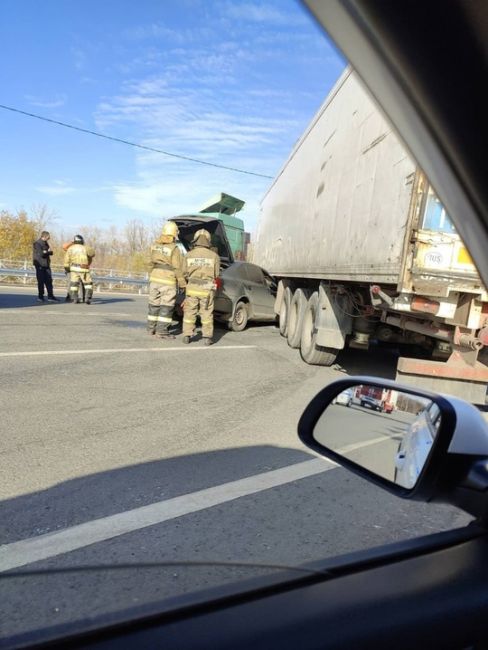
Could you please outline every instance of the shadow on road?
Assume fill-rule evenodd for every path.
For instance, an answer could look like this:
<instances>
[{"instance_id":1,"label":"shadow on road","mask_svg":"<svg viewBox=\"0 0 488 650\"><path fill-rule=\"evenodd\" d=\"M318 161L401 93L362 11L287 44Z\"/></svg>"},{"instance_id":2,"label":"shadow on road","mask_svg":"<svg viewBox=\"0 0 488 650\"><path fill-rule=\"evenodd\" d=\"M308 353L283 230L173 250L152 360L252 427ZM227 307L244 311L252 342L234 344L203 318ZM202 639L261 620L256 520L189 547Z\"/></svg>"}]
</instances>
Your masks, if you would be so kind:
<instances>
[{"instance_id":1,"label":"shadow on road","mask_svg":"<svg viewBox=\"0 0 488 650\"><path fill-rule=\"evenodd\" d=\"M0 539L2 544L63 528L142 506L147 504L200 490L307 460L313 456L301 451L271 446L255 446L187 455L127 466L66 481L44 490L6 500L0 502L0 520L10 522L9 531L3 526ZM161 447L164 448L164 430L161 434Z\"/></svg>"},{"instance_id":2,"label":"shadow on road","mask_svg":"<svg viewBox=\"0 0 488 650\"><path fill-rule=\"evenodd\" d=\"M37 290L31 294L25 293L10 293L0 292L0 309L36 307L41 310L45 306L56 306L64 304L64 293L61 299L60 297L58 302L48 302L46 298L44 303L37 302Z\"/></svg>"},{"instance_id":3,"label":"shadow on road","mask_svg":"<svg viewBox=\"0 0 488 650\"><path fill-rule=\"evenodd\" d=\"M335 368L340 372L350 375L365 375L385 378L386 379L396 379L396 369L399 353L395 348L386 348L372 344L369 350L363 350L347 349L339 354Z\"/></svg>"},{"instance_id":4,"label":"shadow on road","mask_svg":"<svg viewBox=\"0 0 488 650\"><path fill-rule=\"evenodd\" d=\"M93 306L105 304L113 304L123 302L135 302L134 298L128 297L100 298L99 294L94 293L92 305Z\"/></svg>"},{"instance_id":5,"label":"shadow on road","mask_svg":"<svg viewBox=\"0 0 488 650\"><path fill-rule=\"evenodd\" d=\"M45 302L41 303L37 301L37 293L34 289L33 293L16 293L14 288L12 293L0 292L0 309L8 309L34 307L41 309L46 306L53 307L67 304L65 301L66 294L64 290L59 296L57 302L50 302L45 297ZM129 297L123 297L99 298L95 293L91 307L95 307L96 305L113 304L123 302L134 302L134 299ZM78 305L73 305L73 308L78 308Z\"/></svg>"}]
</instances>

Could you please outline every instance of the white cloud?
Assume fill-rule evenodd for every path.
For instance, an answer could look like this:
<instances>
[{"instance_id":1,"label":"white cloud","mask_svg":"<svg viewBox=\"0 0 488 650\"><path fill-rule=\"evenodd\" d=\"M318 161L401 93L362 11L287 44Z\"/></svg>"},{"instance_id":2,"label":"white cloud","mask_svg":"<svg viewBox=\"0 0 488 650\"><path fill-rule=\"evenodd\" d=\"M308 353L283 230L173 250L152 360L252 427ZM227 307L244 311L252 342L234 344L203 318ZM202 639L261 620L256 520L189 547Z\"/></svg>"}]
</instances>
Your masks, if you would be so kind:
<instances>
[{"instance_id":1,"label":"white cloud","mask_svg":"<svg viewBox=\"0 0 488 650\"><path fill-rule=\"evenodd\" d=\"M234 20L262 23L266 23L283 26L301 25L305 24L306 20L305 16L293 12L292 14L277 8L275 5L263 3L244 2L236 3L231 2L226 5L225 15L231 19Z\"/></svg>"},{"instance_id":2,"label":"white cloud","mask_svg":"<svg viewBox=\"0 0 488 650\"><path fill-rule=\"evenodd\" d=\"M47 185L39 186L35 188L38 192L52 196L59 196L63 195L70 194L76 191L76 188L69 185L64 181L60 180L54 180L51 185Z\"/></svg>"},{"instance_id":3,"label":"white cloud","mask_svg":"<svg viewBox=\"0 0 488 650\"><path fill-rule=\"evenodd\" d=\"M44 108L57 108L61 107L65 105L68 97L64 94L57 94L52 98L43 98L36 96L29 95L25 95L25 98L31 105Z\"/></svg>"},{"instance_id":4,"label":"white cloud","mask_svg":"<svg viewBox=\"0 0 488 650\"><path fill-rule=\"evenodd\" d=\"M224 2L217 4L218 12L205 9L210 27L177 31L162 22L134 28L124 34L134 55L128 63L122 62L125 78L115 93L100 100L94 115L97 128L115 136L162 150L231 167L274 176L319 104L314 94L293 81L286 87L288 63L299 71L308 70L306 62L322 54L324 58L330 54L330 47L314 28L310 29L310 21L300 9L283 3ZM131 178L122 179L111 186L115 205L138 214L161 218L196 210L208 198L221 190L239 197L247 202L243 216L249 229L253 230L258 214L258 205L272 180L250 176L187 162L150 151L134 150L135 175Z\"/></svg>"},{"instance_id":5,"label":"white cloud","mask_svg":"<svg viewBox=\"0 0 488 650\"><path fill-rule=\"evenodd\" d=\"M187 46L189 44L205 42L214 37L214 33L210 28L204 27L173 29L160 22L155 22L150 24L137 26L124 31L122 36L133 41L139 41L153 39L168 42L177 45Z\"/></svg>"},{"instance_id":6,"label":"white cloud","mask_svg":"<svg viewBox=\"0 0 488 650\"><path fill-rule=\"evenodd\" d=\"M85 51L78 46L72 46L70 50L73 60L74 67L79 71L83 70L86 66L87 60L87 56Z\"/></svg>"}]
</instances>

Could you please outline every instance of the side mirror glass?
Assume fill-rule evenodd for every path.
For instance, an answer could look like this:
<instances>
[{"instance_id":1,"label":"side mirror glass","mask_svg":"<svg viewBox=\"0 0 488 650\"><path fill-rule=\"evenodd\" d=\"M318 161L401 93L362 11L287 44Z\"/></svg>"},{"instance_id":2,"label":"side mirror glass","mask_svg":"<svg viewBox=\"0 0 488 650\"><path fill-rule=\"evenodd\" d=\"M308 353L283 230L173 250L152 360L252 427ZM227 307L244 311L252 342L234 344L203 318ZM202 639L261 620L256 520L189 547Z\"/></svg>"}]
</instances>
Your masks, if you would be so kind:
<instances>
[{"instance_id":1,"label":"side mirror glass","mask_svg":"<svg viewBox=\"0 0 488 650\"><path fill-rule=\"evenodd\" d=\"M441 408L431 399L400 390L394 390L385 386L369 384L358 384L349 387L337 394L325 407L313 427L312 436L316 451L322 448L350 461L371 473L397 486L411 490L415 487L431 453L442 421Z\"/></svg>"}]
</instances>

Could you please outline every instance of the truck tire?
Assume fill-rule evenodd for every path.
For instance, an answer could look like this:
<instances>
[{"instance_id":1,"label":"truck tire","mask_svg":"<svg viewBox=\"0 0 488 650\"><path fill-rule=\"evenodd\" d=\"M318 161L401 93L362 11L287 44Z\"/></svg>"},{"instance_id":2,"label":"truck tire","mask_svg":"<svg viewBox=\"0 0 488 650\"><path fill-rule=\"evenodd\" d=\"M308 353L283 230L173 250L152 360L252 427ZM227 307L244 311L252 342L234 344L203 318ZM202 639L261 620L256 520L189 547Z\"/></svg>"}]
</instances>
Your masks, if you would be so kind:
<instances>
[{"instance_id":1,"label":"truck tire","mask_svg":"<svg viewBox=\"0 0 488 650\"><path fill-rule=\"evenodd\" d=\"M310 365L316 365L331 366L335 361L338 353L337 349L320 346L316 344L316 336L315 323L319 300L318 293L314 292L309 299L305 311L303 319L302 332L300 344L300 353L303 360Z\"/></svg>"},{"instance_id":2,"label":"truck tire","mask_svg":"<svg viewBox=\"0 0 488 650\"><path fill-rule=\"evenodd\" d=\"M249 317L247 306L244 302L239 301L236 306L232 320L228 324L229 329L233 331L238 332L243 331L246 327L248 320L248 315Z\"/></svg>"},{"instance_id":3,"label":"truck tire","mask_svg":"<svg viewBox=\"0 0 488 650\"><path fill-rule=\"evenodd\" d=\"M308 295L305 290L298 288L294 293L290 305L288 318L287 341L289 346L296 349L300 347L303 321L308 301Z\"/></svg>"},{"instance_id":4,"label":"truck tire","mask_svg":"<svg viewBox=\"0 0 488 650\"><path fill-rule=\"evenodd\" d=\"M282 336L287 336L288 324L288 319L291 300L292 294L290 288L286 287L284 292L279 315L279 331Z\"/></svg>"}]
</instances>

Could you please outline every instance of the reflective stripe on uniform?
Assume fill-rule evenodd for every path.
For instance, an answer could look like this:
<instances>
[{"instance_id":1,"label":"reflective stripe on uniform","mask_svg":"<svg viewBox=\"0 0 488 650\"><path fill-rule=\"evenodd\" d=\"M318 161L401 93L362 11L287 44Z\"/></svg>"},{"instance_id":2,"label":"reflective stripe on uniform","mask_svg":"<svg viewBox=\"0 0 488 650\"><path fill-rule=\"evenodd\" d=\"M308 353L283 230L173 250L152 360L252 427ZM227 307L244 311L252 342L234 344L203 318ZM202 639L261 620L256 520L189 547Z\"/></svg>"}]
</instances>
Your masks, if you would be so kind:
<instances>
[{"instance_id":1,"label":"reflective stripe on uniform","mask_svg":"<svg viewBox=\"0 0 488 650\"><path fill-rule=\"evenodd\" d=\"M158 316L157 319L160 322L165 322L170 323L172 322L172 318L170 318L162 316Z\"/></svg>"},{"instance_id":2,"label":"reflective stripe on uniform","mask_svg":"<svg viewBox=\"0 0 488 650\"><path fill-rule=\"evenodd\" d=\"M89 270L88 268L83 268L79 266L75 266L74 265L70 266L70 271L75 272L85 272Z\"/></svg>"},{"instance_id":3,"label":"reflective stripe on uniform","mask_svg":"<svg viewBox=\"0 0 488 650\"><path fill-rule=\"evenodd\" d=\"M93 287L93 285L91 284L85 283L85 285L84 285L86 289L92 289Z\"/></svg>"},{"instance_id":4,"label":"reflective stripe on uniform","mask_svg":"<svg viewBox=\"0 0 488 650\"><path fill-rule=\"evenodd\" d=\"M156 321L158 320L158 316L150 315L148 315L147 318L148 321Z\"/></svg>"},{"instance_id":5,"label":"reflective stripe on uniform","mask_svg":"<svg viewBox=\"0 0 488 650\"><path fill-rule=\"evenodd\" d=\"M184 322L191 324L192 324L196 321L196 317L192 319L184 318L183 321Z\"/></svg>"},{"instance_id":6,"label":"reflective stripe on uniform","mask_svg":"<svg viewBox=\"0 0 488 650\"><path fill-rule=\"evenodd\" d=\"M187 288L186 293L186 295L194 297L206 297L209 295L210 291L200 291L193 289L191 289Z\"/></svg>"},{"instance_id":7,"label":"reflective stripe on uniform","mask_svg":"<svg viewBox=\"0 0 488 650\"><path fill-rule=\"evenodd\" d=\"M154 282L167 285L170 286L176 286L176 280L174 279L170 279L154 278L150 277L150 282Z\"/></svg>"},{"instance_id":8,"label":"reflective stripe on uniform","mask_svg":"<svg viewBox=\"0 0 488 650\"><path fill-rule=\"evenodd\" d=\"M207 324L211 324L213 323L213 319L209 320L201 320L201 323L202 325Z\"/></svg>"}]
</instances>

